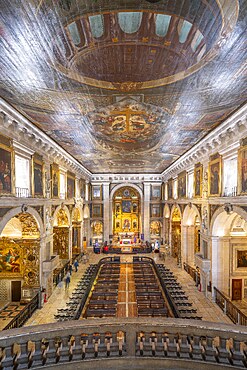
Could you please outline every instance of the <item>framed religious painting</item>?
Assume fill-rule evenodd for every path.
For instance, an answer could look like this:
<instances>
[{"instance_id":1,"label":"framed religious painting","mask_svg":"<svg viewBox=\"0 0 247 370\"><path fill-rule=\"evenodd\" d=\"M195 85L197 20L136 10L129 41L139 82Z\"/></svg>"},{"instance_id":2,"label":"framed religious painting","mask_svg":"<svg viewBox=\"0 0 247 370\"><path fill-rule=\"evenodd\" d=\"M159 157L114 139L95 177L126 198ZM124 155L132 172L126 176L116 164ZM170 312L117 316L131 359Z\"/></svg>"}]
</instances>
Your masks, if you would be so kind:
<instances>
[{"instance_id":1,"label":"framed religious painting","mask_svg":"<svg viewBox=\"0 0 247 370\"><path fill-rule=\"evenodd\" d=\"M221 181L222 175L221 177L222 167L222 163L221 156L218 154L215 155L210 157L211 159L209 163L209 195L212 196L220 196L221 194Z\"/></svg>"},{"instance_id":2,"label":"framed religious painting","mask_svg":"<svg viewBox=\"0 0 247 370\"><path fill-rule=\"evenodd\" d=\"M92 217L94 217L101 218L102 216L102 205L100 204L92 204Z\"/></svg>"},{"instance_id":3,"label":"framed religious painting","mask_svg":"<svg viewBox=\"0 0 247 370\"><path fill-rule=\"evenodd\" d=\"M238 194L245 195L247 194L247 145L240 147L239 151L238 152Z\"/></svg>"},{"instance_id":4,"label":"framed religious painting","mask_svg":"<svg viewBox=\"0 0 247 370\"><path fill-rule=\"evenodd\" d=\"M167 184L168 194L168 199L172 199L173 197L173 179L171 179L173 178L169 179Z\"/></svg>"},{"instance_id":5,"label":"framed religious painting","mask_svg":"<svg viewBox=\"0 0 247 370\"><path fill-rule=\"evenodd\" d=\"M181 172L178 176L178 196L179 198L183 198L186 197L186 193L187 179L187 173L188 172L185 171Z\"/></svg>"},{"instance_id":6,"label":"framed religious painting","mask_svg":"<svg viewBox=\"0 0 247 370\"><path fill-rule=\"evenodd\" d=\"M158 204L153 205L155 204L151 205L151 217L160 217L160 205Z\"/></svg>"},{"instance_id":7,"label":"framed religious painting","mask_svg":"<svg viewBox=\"0 0 247 370\"><path fill-rule=\"evenodd\" d=\"M85 181L84 179L80 179L79 181L80 197L84 199L85 197L85 188L86 186Z\"/></svg>"},{"instance_id":8,"label":"framed religious painting","mask_svg":"<svg viewBox=\"0 0 247 370\"><path fill-rule=\"evenodd\" d=\"M101 185L92 185L92 199L97 199L101 200L102 198L102 190Z\"/></svg>"},{"instance_id":9,"label":"framed religious painting","mask_svg":"<svg viewBox=\"0 0 247 370\"><path fill-rule=\"evenodd\" d=\"M203 170L203 166L201 163L197 163L195 166L194 171L194 197L202 197L202 188Z\"/></svg>"},{"instance_id":10,"label":"framed religious painting","mask_svg":"<svg viewBox=\"0 0 247 370\"><path fill-rule=\"evenodd\" d=\"M51 165L51 191L52 198L59 198L59 166L55 163Z\"/></svg>"},{"instance_id":11,"label":"framed religious painting","mask_svg":"<svg viewBox=\"0 0 247 370\"><path fill-rule=\"evenodd\" d=\"M13 167L14 169L13 162L13 149L4 145L0 144L0 196L3 195L9 195L12 193L13 189Z\"/></svg>"},{"instance_id":12,"label":"framed religious painting","mask_svg":"<svg viewBox=\"0 0 247 370\"><path fill-rule=\"evenodd\" d=\"M122 203L122 212L125 213L131 213L131 208L132 202L128 200L123 200Z\"/></svg>"},{"instance_id":13,"label":"framed religious painting","mask_svg":"<svg viewBox=\"0 0 247 370\"><path fill-rule=\"evenodd\" d=\"M73 173L67 172L67 199L73 199L71 198L75 197L75 175Z\"/></svg>"},{"instance_id":14,"label":"framed religious painting","mask_svg":"<svg viewBox=\"0 0 247 370\"><path fill-rule=\"evenodd\" d=\"M34 154L32 163L33 173L33 195L36 197L42 197L44 196L43 191L44 193L44 169L43 171L44 165L41 157L35 155Z\"/></svg>"},{"instance_id":15,"label":"framed religious painting","mask_svg":"<svg viewBox=\"0 0 247 370\"><path fill-rule=\"evenodd\" d=\"M151 192L151 198L154 199L160 199L161 197L161 186L159 185L152 185Z\"/></svg>"}]
</instances>

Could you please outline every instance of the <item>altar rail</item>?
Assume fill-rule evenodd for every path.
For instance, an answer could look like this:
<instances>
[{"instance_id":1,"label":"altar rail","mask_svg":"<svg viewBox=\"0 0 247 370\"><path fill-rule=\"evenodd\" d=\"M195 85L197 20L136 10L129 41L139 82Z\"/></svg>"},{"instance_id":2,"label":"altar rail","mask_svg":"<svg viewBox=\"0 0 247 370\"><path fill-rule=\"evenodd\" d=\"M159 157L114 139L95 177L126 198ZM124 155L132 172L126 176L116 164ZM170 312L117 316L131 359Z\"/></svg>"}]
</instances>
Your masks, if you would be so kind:
<instances>
[{"instance_id":1,"label":"altar rail","mask_svg":"<svg viewBox=\"0 0 247 370\"><path fill-rule=\"evenodd\" d=\"M158 359L162 359L162 369L166 368L172 359L177 364L176 368L184 367L185 362L186 368L195 369L201 368L222 369L231 367L236 369L247 367L247 330L242 326L202 322L198 325L195 321L169 318L154 320L150 318L140 319L127 319L123 320L111 318L111 320L103 319L72 321L8 330L0 333L0 368L4 370L9 369L22 369L42 367L47 369L57 364L63 369L84 369L93 368L96 360L101 369L109 368L109 360L113 360L115 368L122 369L124 362L132 358L132 367L142 359L153 359L154 365ZM142 366L145 370L145 360Z\"/></svg>"},{"instance_id":2,"label":"altar rail","mask_svg":"<svg viewBox=\"0 0 247 370\"><path fill-rule=\"evenodd\" d=\"M214 292L215 300L217 304L222 310L235 324L247 326L247 316L242 313L240 309L235 306L226 296L215 287L214 288Z\"/></svg>"}]
</instances>

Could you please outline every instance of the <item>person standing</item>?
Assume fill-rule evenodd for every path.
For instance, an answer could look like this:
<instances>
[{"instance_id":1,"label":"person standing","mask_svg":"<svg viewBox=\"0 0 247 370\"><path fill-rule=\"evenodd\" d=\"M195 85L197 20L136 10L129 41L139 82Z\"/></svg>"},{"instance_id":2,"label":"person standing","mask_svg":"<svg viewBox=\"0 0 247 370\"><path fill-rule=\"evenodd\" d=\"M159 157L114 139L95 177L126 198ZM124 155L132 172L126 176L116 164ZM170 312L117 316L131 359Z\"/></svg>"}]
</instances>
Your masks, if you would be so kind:
<instances>
[{"instance_id":1,"label":"person standing","mask_svg":"<svg viewBox=\"0 0 247 370\"><path fill-rule=\"evenodd\" d=\"M69 288L70 280L70 272L68 271L65 278L65 289Z\"/></svg>"},{"instance_id":2,"label":"person standing","mask_svg":"<svg viewBox=\"0 0 247 370\"><path fill-rule=\"evenodd\" d=\"M70 275L72 275L72 264L70 263L68 267L68 272L69 270Z\"/></svg>"},{"instance_id":3,"label":"person standing","mask_svg":"<svg viewBox=\"0 0 247 370\"><path fill-rule=\"evenodd\" d=\"M79 271L78 270L78 268L79 264L77 259L76 258L74 262L75 272Z\"/></svg>"}]
</instances>

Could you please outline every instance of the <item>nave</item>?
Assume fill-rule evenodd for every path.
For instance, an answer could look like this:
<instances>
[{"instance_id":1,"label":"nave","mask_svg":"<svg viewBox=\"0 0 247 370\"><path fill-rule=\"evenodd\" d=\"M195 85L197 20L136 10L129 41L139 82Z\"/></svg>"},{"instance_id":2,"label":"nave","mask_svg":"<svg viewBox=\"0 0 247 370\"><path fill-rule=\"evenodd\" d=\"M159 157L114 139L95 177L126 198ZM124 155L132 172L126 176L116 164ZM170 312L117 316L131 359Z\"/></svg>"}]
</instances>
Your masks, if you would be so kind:
<instances>
[{"instance_id":1,"label":"nave","mask_svg":"<svg viewBox=\"0 0 247 370\"><path fill-rule=\"evenodd\" d=\"M81 278L89 265L97 263L102 257L89 251L89 261L85 264L81 263L78 269L78 273L72 271L71 282L68 289L65 289L64 285L61 287L57 286L46 304L45 303L43 308L37 310L24 326L29 326L41 324L47 324L58 321L53 316L57 314L57 310L65 308L68 301ZM213 322L231 323L231 320L222 312L218 306L209 299L204 296L202 292L199 292L192 278L182 269L178 267L175 260L171 257L167 257L165 263L174 274L191 302L193 302L193 307L197 308L197 314L202 317L202 320ZM121 258L121 262L131 262L133 257L129 255L123 255ZM163 262L158 254L153 254L153 258L157 264Z\"/></svg>"}]
</instances>

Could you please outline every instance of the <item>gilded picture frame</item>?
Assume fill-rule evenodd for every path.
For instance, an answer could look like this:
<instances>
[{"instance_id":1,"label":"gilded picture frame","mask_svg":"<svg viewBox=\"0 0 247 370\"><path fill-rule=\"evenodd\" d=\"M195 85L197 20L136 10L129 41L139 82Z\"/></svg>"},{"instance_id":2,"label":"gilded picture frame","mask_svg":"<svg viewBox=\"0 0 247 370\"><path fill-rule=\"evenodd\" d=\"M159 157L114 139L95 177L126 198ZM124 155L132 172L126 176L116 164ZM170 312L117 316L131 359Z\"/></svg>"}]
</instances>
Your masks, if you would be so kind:
<instances>
[{"instance_id":1,"label":"gilded picture frame","mask_svg":"<svg viewBox=\"0 0 247 370\"><path fill-rule=\"evenodd\" d=\"M0 240L0 253L1 257L0 262L0 278L9 277L9 278L14 277L19 277L23 275L23 249L17 244L14 241L7 238L2 238L2 240Z\"/></svg>"},{"instance_id":2,"label":"gilded picture frame","mask_svg":"<svg viewBox=\"0 0 247 370\"><path fill-rule=\"evenodd\" d=\"M209 162L209 177L208 181L209 189L209 196L221 196L221 192L222 174L222 160L221 156L218 156L218 157L214 159Z\"/></svg>"},{"instance_id":3,"label":"gilded picture frame","mask_svg":"<svg viewBox=\"0 0 247 370\"><path fill-rule=\"evenodd\" d=\"M168 200L171 199L173 199L173 180L172 178L168 180L167 184L168 196Z\"/></svg>"},{"instance_id":4,"label":"gilded picture frame","mask_svg":"<svg viewBox=\"0 0 247 370\"><path fill-rule=\"evenodd\" d=\"M75 197L75 178L74 174L67 173L67 199L73 199L71 198Z\"/></svg>"},{"instance_id":5,"label":"gilded picture frame","mask_svg":"<svg viewBox=\"0 0 247 370\"><path fill-rule=\"evenodd\" d=\"M81 178L79 181L80 194L81 198L83 198L84 200L85 196L85 186L86 188L85 180Z\"/></svg>"},{"instance_id":6,"label":"gilded picture frame","mask_svg":"<svg viewBox=\"0 0 247 370\"><path fill-rule=\"evenodd\" d=\"M160 205L158 204L152 204L151 207L151 217L161 217L160 214L161 216Z\"/></svg>"},{"instance_id":7,"label":"gilded picture frame","mask_svg":"<svg viewBox=\"0 0 247 370\"><path fill-rule=\"evenodd\" d=\"M184 171L179 174L178 175L178 198L185 198L186 196L187 180L187 173L188 172Z\"/></svg>"},{"instance_id":8,"label":"gilded picture frame","mask_svg":"<svg viewBox=\"0 0 247 370\"><path fill-rule=\"evenodd\" d=\"M13 195L14 193L14 153L12 148L5 145L4 144L0 144L0 196L3 195Z\"/></svg>"},{"instance_id":9,"label":"gilded picture frame","mask_svg":"<svg viewBox=\"0 0 247 370\"><path fill-rule=\"evenodd\" d=\"M100 204L93 204L92 207L92 217L95 218L102 218L102 205Z\"/></svg>"},{"instance_id":10,"label":"gilded picture frame","mask_svg":"<svg viewBox=\"0 0 247 370\"><path fill-rule=\"evenodd\" d=\"M200 163L199 163L195 165L194 170L194 197L202 197L202 189L203 171L203 165Z\"/></svg>"},{"instance_id":11,"label":"gilded picture frame","mask_svg":"<svg viewBox=\"0 0 247 370\"><path fill-rule=\"evenodd\" d=\"M161 186L159 185L152 185L151 192L151 198L154 199L161 199Z\"/></svg>"},{"instance_id":12,"label":"gilded picture frame","mask_svg":"<svg viewBox=\"0 0 247 370\"><path fill-rule=\"evenodd\" d=\"M44 195L44 163L40 160L33 157L32 160L32 192L34 197L43 197Z\"/></svg>"},{"instance_id":13,"label":"gilded picture frame","mask_svg":"<svg viewBox=\"0 0 247 370\"><path fill-rule=\"evenodd\" d=\"M92 199L95 199L102 200L102 189L101 185L92 185Z\"/></svg>"},{"instance_id":14,"label":"gilded picture frame","mask_svg":"<svg viewBox=\"0 0 247 370\"><path fill-rule=\"evenodd\" d=\"M245 195L247 195L247 145L240 147L239 151L238 152L238 194Z\"/></svg>"},{"instance_id":15,"label":"gilded picture frame","mask_svg":"<svg viewBox=\"0 0 247 370\"><path fill-rule=\"evenodd\" d=\"M59 198L60 184L59 186L60 181L59 176L59 166L56 164L52 164L51 167L51 187L52 193L51 191L52 198Z\"/></svg>"}]
</instances>

